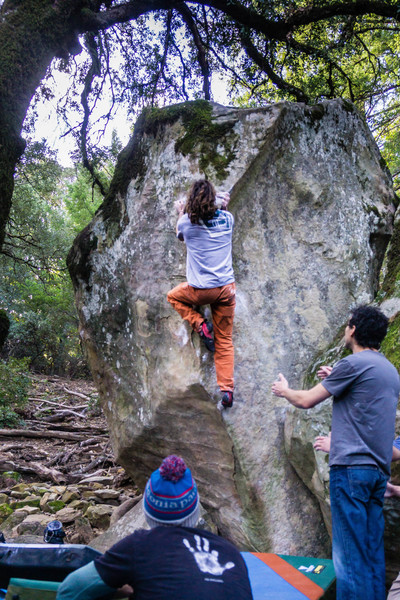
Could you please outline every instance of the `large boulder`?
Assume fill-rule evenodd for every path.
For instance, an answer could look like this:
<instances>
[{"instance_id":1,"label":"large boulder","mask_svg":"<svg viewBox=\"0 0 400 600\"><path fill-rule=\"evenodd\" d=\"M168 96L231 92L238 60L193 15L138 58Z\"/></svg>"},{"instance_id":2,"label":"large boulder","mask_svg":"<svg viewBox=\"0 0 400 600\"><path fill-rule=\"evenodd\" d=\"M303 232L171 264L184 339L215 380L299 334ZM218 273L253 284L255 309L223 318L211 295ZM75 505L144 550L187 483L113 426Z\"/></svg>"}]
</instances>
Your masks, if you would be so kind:
<instances>
[{"instance_id":1,"label":"large boulder","mask_svg":"<svg viewBox=\"0 0 400 600\"><path fill-rule=\"evenodd\" d=\"M77 238L67 260L75 288L80 321L80 331L108 421L116 458L141 487L166 454L175 453L184 456L199 485L203 505L220 532L243 548L294 554L327 555L330 544L318 500L296 474L287 457L284 442L284 426L288 403L271 395L269 387L279 372L285 373L296 388L312 358L334 340L338 328L345 320L351 303L371 301L378 287L378 273L391 232L395 207L390 177L366 124L351 104L334 100L311 107L300 104L283 103L256 109L241 110L199 101L146 112L139 118L132 140L121 155L108 196L91 223ZM233 408L219 413L213 359L166 301L166 291L185 279L185 248L176 238L173 202L193 181L205 174L220 190L231 190L231 206L236 222L233 249L237 286L237 307L234 328L236 399Z\"/></svg>"}]
</instances>

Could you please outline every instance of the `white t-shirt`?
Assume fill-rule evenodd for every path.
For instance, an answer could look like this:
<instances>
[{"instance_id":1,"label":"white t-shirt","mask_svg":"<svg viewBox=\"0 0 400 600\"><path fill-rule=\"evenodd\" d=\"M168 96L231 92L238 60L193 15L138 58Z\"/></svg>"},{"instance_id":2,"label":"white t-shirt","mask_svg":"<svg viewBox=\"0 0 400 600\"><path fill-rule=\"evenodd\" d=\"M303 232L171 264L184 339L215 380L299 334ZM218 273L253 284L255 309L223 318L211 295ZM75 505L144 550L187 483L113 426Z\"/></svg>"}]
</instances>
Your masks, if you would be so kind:
<instances>
[{"instance_id":1,"label":"white t-shirt","mask_svg":"<svg viewBox=\"0 0 400 600\"><path fill-rule=\"evenodd\" d=\"M189 285L196 288L207 289L218 287L234 282L234 275L232 265L232 237L234 222L233 216L229 211L217 210L213 218L198 224L192 224L186 213L179 220L177 226L177 237L186 243L187 249L187 258L186 275Z\"/></svg>"}]
</instances>

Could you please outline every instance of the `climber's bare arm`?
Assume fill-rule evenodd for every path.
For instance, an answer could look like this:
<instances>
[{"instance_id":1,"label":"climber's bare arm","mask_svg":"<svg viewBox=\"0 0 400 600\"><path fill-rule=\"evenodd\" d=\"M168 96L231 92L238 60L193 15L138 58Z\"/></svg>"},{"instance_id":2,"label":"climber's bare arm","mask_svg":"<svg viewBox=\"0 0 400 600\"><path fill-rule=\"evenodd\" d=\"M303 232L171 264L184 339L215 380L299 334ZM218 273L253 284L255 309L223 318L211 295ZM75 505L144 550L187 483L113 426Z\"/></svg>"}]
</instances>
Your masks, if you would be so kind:
<instances>
[{"instance_id":1,"label":"climber's bare arm","mask_svg":"<svg viewBox=\"0 0 400 600\"><path fill-rule=\"evenodd\" d=\"M179 232L178 231L178 223L179 219L183 216L186 202L182 197L181 199L179 199L174 202L174 206L176 210L178 216L176 228L176 234L178 237Z\"/></svg>"}]
</instances>

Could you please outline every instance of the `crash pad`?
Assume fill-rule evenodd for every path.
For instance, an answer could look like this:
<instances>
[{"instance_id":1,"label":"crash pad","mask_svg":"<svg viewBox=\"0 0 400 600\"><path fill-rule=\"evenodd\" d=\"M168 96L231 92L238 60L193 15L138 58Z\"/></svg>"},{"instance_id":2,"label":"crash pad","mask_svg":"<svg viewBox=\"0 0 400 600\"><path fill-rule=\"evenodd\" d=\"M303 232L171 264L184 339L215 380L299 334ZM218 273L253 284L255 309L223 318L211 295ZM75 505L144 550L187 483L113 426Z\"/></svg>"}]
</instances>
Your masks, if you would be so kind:
<instances>
[{"instance_id":1,"label":"crash pad","mask_svg":"<svg viewBox=\"0 0 400 600\"><path fill-rule=\"evenodd\" d=\"M335 575L332 561L328 559L282 555L267 553L259 553L241 552L248 569L254 600L319 600L335 581Z\"/></svg>"},{"instance_id":2,"label":"crash pad","mask_svg":"<svg viewBox=\"0 0 400 600\"><path fill-rule=\"evenodd\" d=\"M18 600L55 600L56 598L57 590L60 584L58 582L54 582L35 580L31 580L19 578L11 578L9 583L5 600L11 600L14 598L18 598Z\"/></svg>"}]
</instances>

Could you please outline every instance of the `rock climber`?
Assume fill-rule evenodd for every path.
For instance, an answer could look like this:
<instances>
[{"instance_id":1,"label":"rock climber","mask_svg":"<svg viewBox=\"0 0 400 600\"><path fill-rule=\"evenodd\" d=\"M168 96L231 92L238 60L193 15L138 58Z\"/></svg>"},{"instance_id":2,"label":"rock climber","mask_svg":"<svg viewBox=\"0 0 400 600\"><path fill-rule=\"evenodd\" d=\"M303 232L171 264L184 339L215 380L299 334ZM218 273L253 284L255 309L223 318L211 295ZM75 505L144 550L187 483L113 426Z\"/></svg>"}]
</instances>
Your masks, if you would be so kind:
<instances>
[{"instance_id":1,"label":"rock climber","mask_svg":"<svg viewBox=\"0 0 400 600\"><path fill-rule=\"evenodd\" d=\"M175 204L178 215L176 230L178 239L185 242L187 250L186 281L173 288L167 295L167 299L182 318L188 321L194 331L198 333L208 350L214 353L217 382L221 392L221 405L226 408L231 407L233 403L234 379L234 350L232 336L235 305L235 283L232 265L232 237L234 222L233 214L226 210L230 200L230 193L222 193L217 199L221 201L221 209L216 204L216 193L212 184L207 180L198 180L192 185L187 200L178 200ZM212 323L208 322L194 307L208 304L211 306Z\"/></svg>"}]
</instances>

